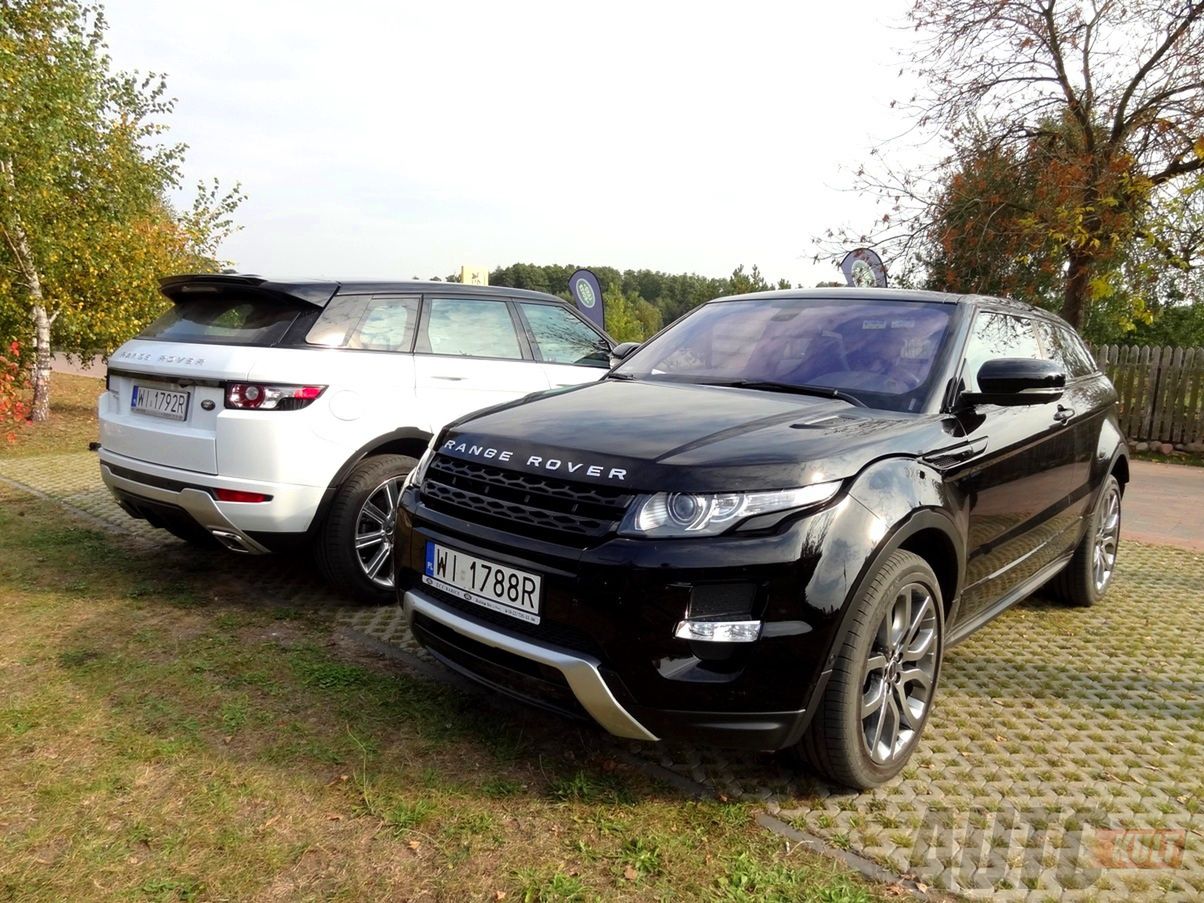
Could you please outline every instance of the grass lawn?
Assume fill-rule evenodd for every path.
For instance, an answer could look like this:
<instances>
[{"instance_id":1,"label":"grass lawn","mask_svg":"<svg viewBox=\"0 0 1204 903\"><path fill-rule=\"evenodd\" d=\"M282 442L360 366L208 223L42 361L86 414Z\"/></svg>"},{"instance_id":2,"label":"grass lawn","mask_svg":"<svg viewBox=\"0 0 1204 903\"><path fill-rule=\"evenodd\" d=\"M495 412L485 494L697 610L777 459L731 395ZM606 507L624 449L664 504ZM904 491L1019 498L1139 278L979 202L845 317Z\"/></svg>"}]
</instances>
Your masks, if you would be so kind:
<instances>
[{"instance_id":1,"label":"grass lawn","mask_svg":"<svg viewBox=\"0 0 1204 903\"><path fill-rule=\"evenodd\" d=\"M104 390L104 375L96 377L71 375L55 372L51 379L51 415L47 422L40 424L25 423L15 426L15 442L9 446L4 440L5 430L0 430L0 456L29 456L88 450L88 444L98 439L97 398Z\"/></svg>"},{"instance_id":2,"label":"grass lawn","mask_svg":"<svg viewBox=\"0 0 1204 903\"><path fill-rule=\"evenodd\" d=\"M492 698L437 684L336 637L329 605L311 608L256 590L253 568L225 569L226 558L170 544L152 550L72 522L51 504L0 485L0 869L0 900L470 899L533 901L598 899L872 900L893 890L869 886L829 861L793 848L753 823L754 808L743 804L690 800L597 748L595 733L549 716L506 708L502 717ZM56 377L60 422L26 429L10 455L86 444L96 380Z\"/></svg>"}]
</instances>

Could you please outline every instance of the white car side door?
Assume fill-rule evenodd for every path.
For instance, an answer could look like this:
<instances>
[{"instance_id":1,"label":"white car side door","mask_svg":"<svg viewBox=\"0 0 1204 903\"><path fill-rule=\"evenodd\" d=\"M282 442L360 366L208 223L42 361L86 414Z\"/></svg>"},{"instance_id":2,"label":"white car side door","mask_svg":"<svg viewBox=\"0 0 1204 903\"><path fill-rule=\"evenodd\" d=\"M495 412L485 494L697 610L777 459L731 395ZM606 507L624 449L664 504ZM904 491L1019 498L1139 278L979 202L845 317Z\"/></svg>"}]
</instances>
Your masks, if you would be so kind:
<instances>
[{"instance_id":1,"label":"white car side door","mask_svg":"<svg viewBox=\"0 0 1204 903\"><path fill-rule=\"evenodd\" d=\"M532 359L527 340L506 299L481 296L449 295L427 295L415 350L415 392L433 431L450 421L470 412L547 389L550 384L540 364Z\"/></svg>"}]
</instances>

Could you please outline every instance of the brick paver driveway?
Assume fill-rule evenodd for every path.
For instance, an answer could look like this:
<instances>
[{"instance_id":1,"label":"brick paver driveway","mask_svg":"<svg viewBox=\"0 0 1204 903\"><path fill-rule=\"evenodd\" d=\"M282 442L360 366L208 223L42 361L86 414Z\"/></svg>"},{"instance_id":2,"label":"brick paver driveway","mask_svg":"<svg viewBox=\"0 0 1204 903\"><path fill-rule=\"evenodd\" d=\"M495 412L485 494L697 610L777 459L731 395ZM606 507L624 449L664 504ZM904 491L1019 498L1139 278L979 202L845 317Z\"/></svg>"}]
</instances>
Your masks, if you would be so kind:
<instances>
[{"instance_id":1,"label":"brick paver driveway","mask_svg":"<svg viewBox=\"0 0 1204 903\"><path fill-rule=\"evenodd\" d=\"M769 755L737 754L681 745L629 745L627 749L725 796L762 800L769 812L838 848L853 850L927 885L992 899L1185 900L1204 897L1204 582L1204 555L1195 550L1125 543L1115 585L1104 603L1090 610L1063 609L1036 597L1015 608L948 654L938 701L923 744L901 779L872 793L854 795L835 790ZM116 508L100 485L94 455L72 454L32 459L0 459L0 476L110 524L135 544L175 542L171 537L132 521ZM345 626L419 656L394 606L357 610L337 601L307 573L286 564L246 566L247 591L328 601ZM239 559L223 557L222 570L238 574Z\"/></svg>"}]
</instances>

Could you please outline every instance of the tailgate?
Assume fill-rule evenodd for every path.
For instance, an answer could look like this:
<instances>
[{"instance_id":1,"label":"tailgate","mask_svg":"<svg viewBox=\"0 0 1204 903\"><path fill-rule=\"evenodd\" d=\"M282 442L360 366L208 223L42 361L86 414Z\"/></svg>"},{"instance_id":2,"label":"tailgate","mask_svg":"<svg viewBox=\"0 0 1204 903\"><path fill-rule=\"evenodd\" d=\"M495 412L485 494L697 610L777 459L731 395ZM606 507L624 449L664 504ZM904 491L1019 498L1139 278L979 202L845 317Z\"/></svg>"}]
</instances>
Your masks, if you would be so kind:
<instances>
[{"instance_id":1,"label":"tailgate","mask_svg":"<svg viewBox=\"0 0 1204 903\"><path fill-rule=\"evenodd\" d=\"M224 407L224 383L244 380L259 357L288 338L294 325L303 330L338 287L328 283L270 283L258 277L230 275L173 276L161 282L162 293L174 303L170 309L114 354L109 363L108 390L99 402L101 446L118 454L143 461L205 474L217 474L217 424Z\"/></svg>"},{"instance_id":2,"label":"tailgate","mask_svg":"<svg viewBox=\"0 0 1204 903\"><path fill-rule=\"evenodd\" d=\"M256 350L211 346L181 345L134 341L125 345L109 363L109 391L102 398L100 413L100 434L102 447L130 458L211 475L217 472L216 433L217 419L224 406L224 381L244 379L252 364Z\"/></svg>"}]
</instances>

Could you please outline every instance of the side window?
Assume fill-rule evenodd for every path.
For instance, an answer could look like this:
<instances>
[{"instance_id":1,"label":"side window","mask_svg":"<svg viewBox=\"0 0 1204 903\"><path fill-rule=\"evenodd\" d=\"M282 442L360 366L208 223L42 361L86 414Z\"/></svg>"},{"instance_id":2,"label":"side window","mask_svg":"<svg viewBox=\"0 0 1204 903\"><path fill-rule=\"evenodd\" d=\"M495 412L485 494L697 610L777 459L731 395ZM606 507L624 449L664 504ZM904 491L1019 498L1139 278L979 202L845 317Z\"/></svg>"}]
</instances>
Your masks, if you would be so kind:
<instances>
[{"instance_id":1,"label":"side window","mask_svg":"<svg viewBox=\"0 0 1204 903\"><path fill-rule=\"evenodd\" d=\"M966 347L963 381L968 391L978 391L977 374L979 369L986 361L997 358L1028 358L1039 359L1043 357L1033 327L1032 321L1026 318L982 311L977 316Z\"/></svg>"},{"instance_id":2,"label":"side window","mask_svg":"<svg viewBox=\"0 0 1204 903\"><path fill-rule=\"evenodd\" d=\"M348 295L337 296L329 303L307 335L306 340L308 344L363 350L388 351L410 351L418 312L418 299L414 297Z\"/></svg>"},{"instance_id":3,"label":"side window","mask_svg":"<svg viewBox=\"0 0 1204 903\"><path fill-rule=\"evenodd\" d=\"M355 349L389 351L410 351L418 310L417 298L375 297L368 303L356 328L348 337L346 347Z\"/></svg>"},{"instance_id":4,"label":"side window","mask_svg":"<svg viewBox=\"0 0 1204 903\"><path fill-rule=\"evenodd\" d=\"M1095 364L1089 353L1078 338L1068 327L1045 320L1037 320L1036 325L1047 357L1063 365L1068 379L1089 375L1097 370Z\"/></svg>"},{"instance_id":5,"label":"side window","mask_svg":"<svg viewBox=\"0 0 1204 903\"><path fill-rule=\"evenodd\" d=\"M520 306L530 328L543 361L551 363L577 364L602 368L609 368L609 349L604 339L566 309L553 304L544 304L521 302Z\"/></svg>"},{"instance_id":6,"label":"side window","mask_svg":"<svg viewBox=\"0 0 1204 903\"><path fill-rule=\"evenodd\" d=\"M507 305L504 301L483 300L464 298L431 298L429 304L429 315L427 333L429 352L434 354L517 359L522 358L518 337Z\"/></svg>"},{"instance_id":7,"label":"side window","mask_svg":"<svg viewBox=\"0 0 1204 903\"><path fill-rule=\"evenodd\" d=\"M1044 320L1036 320L1035 327L1044 350L1045 357L1061 365L1068 379L1073 377L1072 368L1065 352L1061 338L1057 333L1053 324Z\"/></svg>"},{"instance_id":8,"label":"side window","mask_svg":"<svg viewBox=\"0 0 1204 903\"><path fill-rule=\"evenodd\" d=\"M326 306L306 337L306 343L334 347L344 346L348 336L357 326L370 297L366 295L336 295Z\"/></svg>"},{"instance_id":9,"label":"side window","mask_svg":"<svg viewBox=\"0 0 1204 903\"><path fill-rule=\"evenodd\" d=\"M1069 368L1069 376L1074 377L1089 375L1098 371L1098 366L1079 336L1066 326L1058 325L1055 329L1055 333L1063 350L1063 354Z\"/></svg>"}]
</instances>

